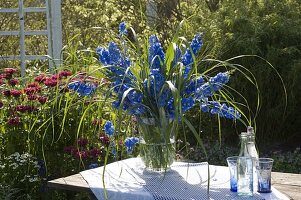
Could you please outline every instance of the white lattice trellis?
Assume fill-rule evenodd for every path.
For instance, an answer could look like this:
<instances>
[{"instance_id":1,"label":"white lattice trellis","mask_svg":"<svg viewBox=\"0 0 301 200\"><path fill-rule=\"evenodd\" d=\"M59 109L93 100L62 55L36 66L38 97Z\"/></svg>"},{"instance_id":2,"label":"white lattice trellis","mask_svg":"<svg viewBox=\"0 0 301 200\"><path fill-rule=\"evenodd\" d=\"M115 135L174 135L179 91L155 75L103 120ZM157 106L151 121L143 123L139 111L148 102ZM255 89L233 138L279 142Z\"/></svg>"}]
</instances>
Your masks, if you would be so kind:
<instances>
[{"instance_id":1,"label":"white lattice trellis","mask_svg":"<svg viewBox=\"0 0 301 200\"><path fill-rule=\"evenodd\" d=\"M51 69L54 65L59 66L61 62L62 37L61 14L61 0L45 0L45 7L24 7L23 0L19 0L18 8L0 8L0 13L19 13L19 19L20 29L12 31L0 31L0 36L19 36L20 40L20 55L0 56L0 60L21 60L21 75L23 76L25 75L26 63L27 60L49 60L49 66ZM32 36L34 35L46 35L48 39L48 55L25 55L25 36ZM31 12L42 12L46 13L47 26L47 30L35 30L25 31L24 25L26 20L24 18L24 13L29 13Z\"/></svg>"}]
</instances>

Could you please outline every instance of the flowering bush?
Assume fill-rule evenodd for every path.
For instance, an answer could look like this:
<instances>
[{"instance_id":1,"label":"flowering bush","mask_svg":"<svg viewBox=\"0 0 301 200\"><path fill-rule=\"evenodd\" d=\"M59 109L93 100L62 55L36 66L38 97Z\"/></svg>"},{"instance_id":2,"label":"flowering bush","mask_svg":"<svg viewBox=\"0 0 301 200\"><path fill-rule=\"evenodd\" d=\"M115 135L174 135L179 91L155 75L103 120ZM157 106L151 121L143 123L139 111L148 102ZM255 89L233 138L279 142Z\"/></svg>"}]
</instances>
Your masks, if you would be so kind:
<instances>
[{"instance_id":1,"label":"flowering bush","mask_svg":"<svg viewBox=\"0 0 301 200\"><path fill-rule=\"evenodd\" d=\"M168 45L166 52L156 35L151 35L148 40L146 45L140 45L140 42L130 45L135 48L130 48L128 44L126 26L124 22L119 25L119 36L121 40L120 45L114 42L110 42L107 48L98 46L97 51L100 63L104 66L102 69L107 78L111 83L112 101L112 106L116 109L125 111L125 113L133 116L140 122L144 119L153 119L155 124L162 127L168 120L181 121L187 124L200 142L199 136L184 115L188 111L196 105L200 105L200 111L209 113L233 120L240 119L241 114L231 98L227 90L223 90L224 85L228 83L232 71L230 71L232 65L228 63L199 57L199 53L203 45L203 41L202 34L196 34L188 46L181 37L175 37L173 42ZM130 152L134 143L137 143L127 138L126 143ZM216 72L217 67L223 67L223 72ZM211 64L215 61L212 67L208 69L208 63ZM150 135L149 138L157 136Z\"/></svg>"},{"instance_id":2,"label":"flowering bush","mask_svg":"<svg viewBox=\"0 0 301 200\"><path fill-rule=\"evenodd\" d=\"M54 74L30 72L33 78L20 78L17 70L13 68L5 68L0 74L0 121L1 125L0 132L0 162L5 161L7 157L15 152L26 152L35 156L40 167L39 171L36 170L36 175L41 181L34 183L36 186L50 178L54 178L68 175L86 168L93 162L97 160L100 165L103 150L98 138L103 129L101 117L104 110L108 111L104 101L100 100L97 95L99 86L103 86L105 84L103 80L90 76L86 73L78 73L74 74L67 70L61 70ZM69 162L63 150L67 146L74 146L75 151L72 155L72 167L64 165ZM92 162L82 163L84 156L84 147L89 153ZM20 183L21 178L16 176L16 181L12 183L12 187L20 187L14 183ZM79 138L87 138L90 143L85 145L85 141ZM23 189L29 185L24 182L20 189ZM65 162L57 162L58 159ZM35 171L31 167L29 170Z\"/></svg>"}]
</instances>

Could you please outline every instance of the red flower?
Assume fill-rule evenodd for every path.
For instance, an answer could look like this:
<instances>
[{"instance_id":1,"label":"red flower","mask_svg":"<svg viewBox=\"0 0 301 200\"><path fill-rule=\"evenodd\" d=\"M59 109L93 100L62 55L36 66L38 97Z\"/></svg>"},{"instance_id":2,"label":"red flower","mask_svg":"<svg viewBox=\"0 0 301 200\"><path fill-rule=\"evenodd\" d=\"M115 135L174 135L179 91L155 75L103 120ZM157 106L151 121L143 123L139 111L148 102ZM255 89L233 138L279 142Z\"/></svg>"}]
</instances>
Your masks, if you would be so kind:
<instances>
[{"instance_id":1,"label":"red flower","mask_svg":"<svg viewBox=\"0 0 301 200\"><path fill-rule=\"evenodd\" d=\"M73 156L78 159L86 159L88 156L88 152L84 151L75 151L74 153L73 151Z\"/></svg>"},{"instance_id":2,"label":"red flower","mask_svg":"<svg viewBox=\"0 0 301 200\"><path fill-rule=\"evenodd\" d=\"M58 76L59 74L59 78L67 77L72 75L72 72L64 70L64 71L59 72Z\"/></svg>"},{"instance_id":3,"label":"red flower","mask_svg":"<svg viewBox=\"0 0 301 200\"><path fill-rule=\"evenodd\" d=\"M0 108L2 108L4 104L2 103L4 102L0 101Z\"/></svg>"},{"instance_id":4,"label":"red flower","mask_svg":"<svg viewBox=\"0 0 301 200\"><path fill-rule=\"evenodd\" d=\"M6 78L6 74L0 74L0 79L5 79Z\"/></svg>"},{"instance_id":5,"label":"red flower","mask_svg":"<svg viewBox=\"0 0 301 200\"><path fill-rule=\"evenodd\" d=\"M72 154L75 150L75 148L71 146L65 146L64 148L64 152L70 154Z\"/></svg>"},{"instance_id":6,"label":"red flower","mask_svg":"<svg viewBox=\"0 0 301 200\"><path fill-rule=\"evenodd\" d=\"M84 138L79 138L77 142L78 144L79 145L83 147L87 145L88 143L88 139Z\"/></svg>"},{"instance_id":7,"label":"red flower","mask_svg":"<svg viewBox=\"0 0 301 200\"><path fill-rule=\"evenodd\" d=\"M46 76L43 74L41 74L34 78L35 81L40 83L45 81L46 80Z\"/></svg>"},{"instance_id":8,"label":"red flower","mask_svg":"<svg viewBox=\"0 0 301 200\"><path fill-rule=\"evenodd\" d=\"M23 113L27 111L28 112L32 112L37 110L37 108L33 106L25 105L17 105L16 107L16 111L23 112Z\"/></svg>"},{"instance_id":9,"label":"red flower","mask_svg":"<svg viewBox=\"0 0 301 200\"><path fill-rule=\"evenodd\" d=\"M14 68L5 68L4 71L6 74L12 74L17 72L18 71Z\"/></svg>"},{"instance_id":10,"label":"red flower","mask_svg":"<svg viewBox=\"0 0 301 200\"><path fill-rule=\"evenodd\" d=\"M22 112L26 112L26 107L23 105L17 105L16 107L16 111Z\"/></svg>"},{"instance_id":11,"label":"red flower","mask_svg":"<svg viewBox=\"0 0 301 200\"><path fill-rule=\"evenodd\" d=\"M7 123L10 125L14 125L12 126L17 125L21 124L21 121L19 117L13 116L15 117L11 117L8 121Z\"/></svg>"},{"instance_id":12,"label":"red flower","mask_svg":"<svg viewBox=\"0 0 301 200\"><path fill-rule=\"evenodd\" d=\"M101 155L102 153L103 152L99 149L94 147L94 148L89 151L89 154L90 156L95 158Z\"/></svg>"},{"instance_id":13,"label":"red flower","mask_svg":"<svg viewBox=\"0 0 301 200\"><path fill-rule=\"evenodd\" d=\"M102 144L107 145L111 144L110 143L110 140L108 136L105 134L99 136L99 140L100 140Z\"/></svg>"},{"instance_id":14,"label":"red flower","mask_svg":"<svg viewBox=\"0 0 301 200\"><path fill-rule=\"evenodd\" d=\"M57 79L47 78L46 79L44 82L45 85L49 87L53 87L57 86Z\"/></svg>"},{"instance_id":15,"label":"red flower","mask_svg":"<svg viewBox=\"0 0 301 200\"><path fill-rule=\"evenodd\" d=\"M9 80L10 85L14 86L18 84L19 84L19 80L15 79L10 79L12 80Z\"/></svg>"},{"instance_id":16,"label":"red flower","mask_svg":"<svg viewBox=\"0 0 301 200\"><path fill-rule=\"evenodd\" d=\"M0 80L0 85L4 84L4 81L1 77Z\"/></svg>"},{"instance_id":17,"label":"red flower","mask_svg":"<svg viewBox=\"0 0 301 200\"><path fill-rule=\"evenodd\" d=\"M36 87L28 87L24 89L24 92L28 95L42 91L40 90L42 89L38 86Z\"/></svg>"},{"instance_id":18,"label":"red flower","mask_svg":"<svg viewBox=\"0 0 301 200\"><path fill-rule=\"evenodd\" d=\"M30 82L27 86L27 88L32 88L39 87L39 84L35 82L31 83Z\"/></svg>"},{"instance_id":19,"label":"red flower","mask_svg":"<svg viewBox=\"0 0 301 200\"><path fill-rule=\"evenodd\" d=\"M12 95L11 94L10 90L5 90L1 93L4 93L2 94L8 97Z\"/></svg>"},{"instance_id":20,"label":"red flower","mask_svg":"<svg viewBox=\"0 0 301 200\"><path fill-rule=\"evenodd\" d=\"M58 80L60 78L58 74L55 74L50 77L52 80Z\"/></svg>"},{"instance_id":21,"label":"red flower","mask_svg":"<svg viewBox=\"0 0 301 200\"><path fill-rule=\"evenodd\" d=\"M36 95L31 94L27 95L28 100L35 100L39 97Z\"/></svg>"},{"instance_id":22,"label":"red flower","mask_svg":"<svg viewBox=\"0 0 301 200\"><path fill-rule=\"evenodd\" d=\"M47 102L48 98L49 97L44 96L40 96L39 95L38 100L41 104L45 104Z\"/></svg>"},{"instance_id":23,"label":"red flower","mask_svg":"<svg viewBox=\"0 0 301 200\"><path fill-rule=\"evenodd\" d=\"M26 105L25 108L26 111L30 113L34 111L37 111L38 109L36 107L28 105Z\"/></svg>"},{"instance_id":24,"label":"red flower","mask_svg":"<svg viewBox=\"0 0 301 200\"><path fill-rule=\"evenodd\" d=\"M10 94L15 97L21 97L19 96L23 93L22 92L18 90L14 90L14 89L10 91Z\"/></svg>"}]
</instances>

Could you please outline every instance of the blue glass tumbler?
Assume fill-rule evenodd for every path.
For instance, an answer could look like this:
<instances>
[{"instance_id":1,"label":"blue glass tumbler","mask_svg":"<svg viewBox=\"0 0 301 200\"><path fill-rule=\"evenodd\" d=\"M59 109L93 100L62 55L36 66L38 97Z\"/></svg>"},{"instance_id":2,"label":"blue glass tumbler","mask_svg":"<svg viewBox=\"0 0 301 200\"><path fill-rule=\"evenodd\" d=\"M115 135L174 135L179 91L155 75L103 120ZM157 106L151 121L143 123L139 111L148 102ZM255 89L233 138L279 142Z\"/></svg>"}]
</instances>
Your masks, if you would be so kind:
<instances>
[{"instance_id":1,"label":"blue glass tumbler","mask_svg":"<svg viewBox=\"0 0 301 200\"><path fill-rule=\"evenodd\" d=\"M233 157L228 157L227 160L228 165L230 173L230 190L233 192L237 192L237 162L238 156L231 156Z\"/></svg>"},{"instance_id":2,"label":"blue glass tumbler","mask_svg":"<svg viewBox=\"0 0 301 200\"><path fill-rule=\"evenodd\" d=\"M258 180L258 184L257 191L260 193L270 193L271 191L271 174L273 163L273 159L269 158L259 158L258 163L256 167L257 174Z\"/></svg>"}]
</instances>

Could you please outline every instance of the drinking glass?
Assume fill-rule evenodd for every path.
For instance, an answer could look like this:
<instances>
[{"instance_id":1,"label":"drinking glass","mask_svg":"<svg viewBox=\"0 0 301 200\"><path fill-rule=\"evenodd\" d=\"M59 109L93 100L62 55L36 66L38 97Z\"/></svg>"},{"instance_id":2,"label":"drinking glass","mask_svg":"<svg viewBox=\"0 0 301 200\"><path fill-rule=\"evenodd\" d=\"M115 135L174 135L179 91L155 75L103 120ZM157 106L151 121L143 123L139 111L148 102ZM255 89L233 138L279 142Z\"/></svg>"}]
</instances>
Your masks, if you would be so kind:
<instances>
[{"instance_id":1,"label":"drinking glass","mask_svg":"<svg viewBox=\"0 0 301 200\"><path fill-rule=\"evenodd\" d=\"M227 160L228 165L230 173L230 190L233 192L237 192L237 162L238 156L231 156L233 157L228 157Z\"/></svg>"},{"instance_id":2,"label":"drinking glass","mask_svg":"<svg viewBox=\"0 0 301 200\"><path fill-rule=\"evenodd\" d=\"M273 159L269 158L259 158L258 163L256 167L257 172L258 182L257 191L260 193L270 193L271 191L271 174L273 163Z\"/></svg>"}]
</instances>

